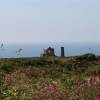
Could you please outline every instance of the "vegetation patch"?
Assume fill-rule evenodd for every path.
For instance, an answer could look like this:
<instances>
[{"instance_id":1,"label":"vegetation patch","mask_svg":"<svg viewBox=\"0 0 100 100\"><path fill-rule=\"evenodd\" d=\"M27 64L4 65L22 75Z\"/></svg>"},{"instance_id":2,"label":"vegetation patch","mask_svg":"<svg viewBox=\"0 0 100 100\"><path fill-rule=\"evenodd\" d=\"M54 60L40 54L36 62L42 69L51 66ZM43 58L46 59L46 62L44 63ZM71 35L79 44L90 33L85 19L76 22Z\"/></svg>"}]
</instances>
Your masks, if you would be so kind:
<instances>
[{"instance_id":1,"label":"vegetation patch","mask_svg":"<svg viewBox=\"0 0 100 100\"><path fill-rule=\"evenodd\" d=\"M0 100L100 100L100 62L99 58L93 55L86 55L88 54L78 57L60 58L56 57L40 58L29 58L9 59L1 59L0 62Z\"/></svg>"}]
</instances>

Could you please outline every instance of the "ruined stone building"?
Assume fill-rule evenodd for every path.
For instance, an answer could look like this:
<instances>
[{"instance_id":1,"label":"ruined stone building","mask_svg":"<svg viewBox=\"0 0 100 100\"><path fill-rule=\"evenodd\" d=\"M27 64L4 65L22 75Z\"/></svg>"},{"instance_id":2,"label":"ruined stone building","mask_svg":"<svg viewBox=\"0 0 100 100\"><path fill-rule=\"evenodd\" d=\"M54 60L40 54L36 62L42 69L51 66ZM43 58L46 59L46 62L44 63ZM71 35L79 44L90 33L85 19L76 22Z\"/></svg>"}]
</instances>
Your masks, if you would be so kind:
<instances>
[{"instance_id":1,"label":"ruined stone building","mask_svg":"<svg viewBox=\"0 0 100 100\"><path fill-rule=\"evenodd\" d=\"M54 48L48 47L50 48L44 49L44 51L42 55L41 53L41 57L50 56L55 56L55 53Z\"/></svg>"}]
</instances>

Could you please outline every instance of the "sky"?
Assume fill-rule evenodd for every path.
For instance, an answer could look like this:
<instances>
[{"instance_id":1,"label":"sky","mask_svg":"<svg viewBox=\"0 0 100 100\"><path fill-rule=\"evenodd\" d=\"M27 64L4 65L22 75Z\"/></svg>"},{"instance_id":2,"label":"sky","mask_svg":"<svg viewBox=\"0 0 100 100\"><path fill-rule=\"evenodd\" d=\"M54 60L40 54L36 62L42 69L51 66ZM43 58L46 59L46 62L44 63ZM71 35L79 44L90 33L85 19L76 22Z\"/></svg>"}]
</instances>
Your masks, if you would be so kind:
<instances>
[{"instance_id":1,"label":"sky","mask_svg":"<svg viewBox=\"0 0 100 100\"><path fill-rule=\"evenodd\" d=\"M0 0L0 42L2 41L6 43L12 44L16 44L37 43L51 43L55 42L60 43L62 42L67 43L96 43L94 42L99 43L100 41L100 0Z\"/></svg>"}]
</instances>

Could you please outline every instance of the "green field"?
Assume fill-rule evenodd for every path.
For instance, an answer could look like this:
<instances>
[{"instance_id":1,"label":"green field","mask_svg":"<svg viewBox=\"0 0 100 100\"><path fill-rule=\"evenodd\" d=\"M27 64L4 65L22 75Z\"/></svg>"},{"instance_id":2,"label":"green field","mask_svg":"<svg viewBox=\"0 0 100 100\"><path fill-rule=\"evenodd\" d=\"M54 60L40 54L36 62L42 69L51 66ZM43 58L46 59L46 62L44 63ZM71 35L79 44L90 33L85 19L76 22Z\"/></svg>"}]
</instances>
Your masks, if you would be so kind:
<instances>
[{"instance_id":1,"label":"green field","mask_svg":"<svg viewBox=\"0 0 100 100\"><path fill-rule=\"evenodd\" d=\"M97 57L91 54L86 55L74 57L68 57L64 58L56 57L33 58L12 58L6 59L8 58L3 59L0 59L0 100L100 100L100 57Z\"/></svg>"}]
</instances>

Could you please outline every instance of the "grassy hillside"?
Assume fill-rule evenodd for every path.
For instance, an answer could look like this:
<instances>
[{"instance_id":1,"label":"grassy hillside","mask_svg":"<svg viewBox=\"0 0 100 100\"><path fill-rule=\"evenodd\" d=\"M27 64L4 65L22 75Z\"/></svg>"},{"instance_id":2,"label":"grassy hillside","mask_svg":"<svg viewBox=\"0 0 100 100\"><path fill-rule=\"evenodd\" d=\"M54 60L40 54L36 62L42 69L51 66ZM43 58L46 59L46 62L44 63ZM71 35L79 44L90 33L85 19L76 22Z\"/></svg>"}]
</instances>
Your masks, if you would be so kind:
<instances>
[{"instance_id":1,"label":"grassy hillside","mask_svg":"<svg viewBox=\"0 0 100 100\"><path fill-rule=\"evenodd\" d=\"M100 100L100 58L90 54L86 55L74 57L61 58L57 57L34 58L23 58L1 59L0 62L0 100Z\"/></svg>"}]
</instances>

